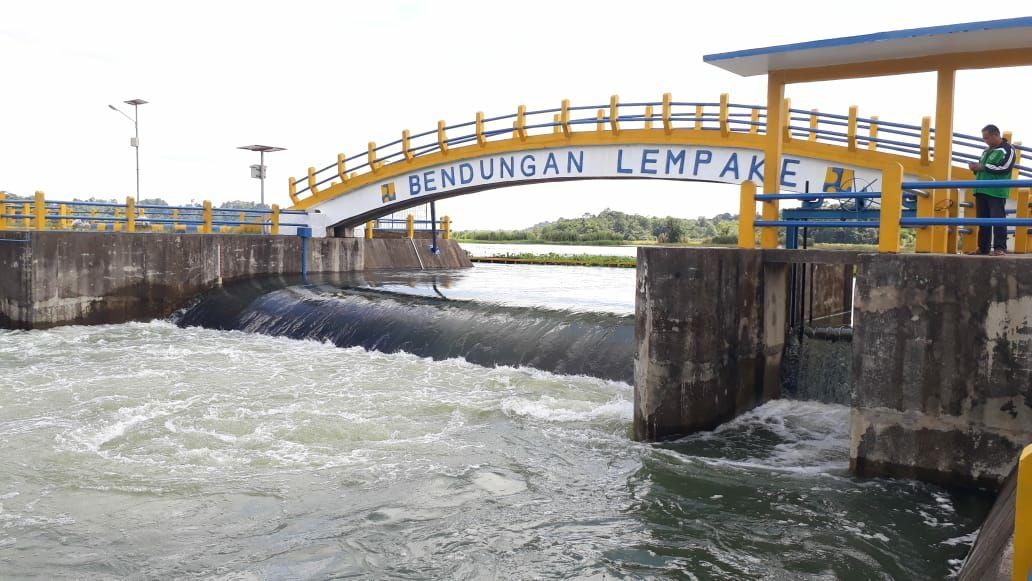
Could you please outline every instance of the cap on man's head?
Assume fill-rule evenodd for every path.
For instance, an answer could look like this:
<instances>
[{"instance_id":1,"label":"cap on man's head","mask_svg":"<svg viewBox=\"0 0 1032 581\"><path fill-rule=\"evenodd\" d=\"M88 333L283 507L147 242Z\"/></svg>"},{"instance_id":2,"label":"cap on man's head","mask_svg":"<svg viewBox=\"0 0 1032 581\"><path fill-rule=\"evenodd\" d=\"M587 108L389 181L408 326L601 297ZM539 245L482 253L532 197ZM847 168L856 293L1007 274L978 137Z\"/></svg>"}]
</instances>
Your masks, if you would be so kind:
<instances>
[{"instance_id":1,"label":"cap on man's head","mask_svg":"<svg viewBox=\"0 0 1032 581\"><path fill-rule=\"evenodd\" d=\"M990 135L994 135L998 136L1001 134L1000 130L997 126L993 124L989 124L982 128L982 132L988 133Z\"/></svg>"}]
</instances>

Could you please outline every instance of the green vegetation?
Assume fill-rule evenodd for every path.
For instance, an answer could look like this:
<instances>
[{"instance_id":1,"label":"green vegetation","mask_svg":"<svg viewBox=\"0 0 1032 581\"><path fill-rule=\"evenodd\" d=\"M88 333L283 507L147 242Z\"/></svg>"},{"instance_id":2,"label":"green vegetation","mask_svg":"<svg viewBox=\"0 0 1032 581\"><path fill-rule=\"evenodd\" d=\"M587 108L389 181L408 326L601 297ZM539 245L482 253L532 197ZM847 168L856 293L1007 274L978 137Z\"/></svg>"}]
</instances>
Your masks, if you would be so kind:
<instances>
[{"instance_id":1,"label":"green vegetation","mask_svg":"<svg viewBox=\"0 0 1032 581\"><path fill-rule=\"evenodd\" d=\"M629 256L583 255L569 255L554 253L543 254L523 253L508 253L474 259L484 262L505 262L535 264L549 264L589 266L624 267L635 267L637 258Z\"/></svg>"},{"instance_id":2,"label":"green vegetation","mask_svg":"<svg viewBox=\"0 0 1032 581\"><path fill-rule=\"evenodd\" d=\"M458 240L486 242L605 245L654 243L667 244L699 244L732 245L738 242L738 215L722 214L709 218L649 217L606 209L598 214L586 214L579 218L568 219L562 218L554 222L546 222L521 230L473 230L457 232L455 236ZM843 228L821 228L809 230L809 242L818 244L877 245L877 229ZM904 246L912 246L914 237L914 229L903 229L902 242ZM779 235L783 242L785 230L781 229Z\"/></svg>"}]
</instances>

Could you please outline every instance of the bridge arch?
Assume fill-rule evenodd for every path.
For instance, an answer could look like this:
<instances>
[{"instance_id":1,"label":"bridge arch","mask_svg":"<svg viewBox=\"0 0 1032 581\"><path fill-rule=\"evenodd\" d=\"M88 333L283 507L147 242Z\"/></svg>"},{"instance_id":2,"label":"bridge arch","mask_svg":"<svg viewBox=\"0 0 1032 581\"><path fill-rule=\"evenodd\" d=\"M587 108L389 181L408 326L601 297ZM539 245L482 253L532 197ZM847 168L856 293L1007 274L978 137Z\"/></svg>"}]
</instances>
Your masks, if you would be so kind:
<instances>
[{"instance_id":1,"label":"bridge arch","mask_svg":"<svg viewBox=\"0 0 1032 581\"><path fill-rule=\"evenodd\" d=\"M405 130L401 139L379 147L370 142L365 153L347 157L340 153L336 162L321 169L309 168L306 183L291 178L289 186L294 209L309 211L308 221L317 237L334 226L349 227L431 201L503 187L556 181L598 179L658 179L736 184L749 180L762 185L765 162L765 107L732 104L725 93L717 103L673 102L668 93L660 103L620 103L615 95L607 106L562 107L528 112L521 106L516 113L487 119L479 112L475 121L448 126L441 120L436 129L412 136ZM879 187L881 168L900 162L908 179L931 179L932 133L927 119L919 126L860 117L854 107L847 116L786 108L788 113L779 175L783 191L856 191ZM965 175L967 160L976 159L982 145L976 136L955 134L960 146L953 151L954 175ZM365 161L352 169L347 164Z\"/></svg>"}]
</instances>

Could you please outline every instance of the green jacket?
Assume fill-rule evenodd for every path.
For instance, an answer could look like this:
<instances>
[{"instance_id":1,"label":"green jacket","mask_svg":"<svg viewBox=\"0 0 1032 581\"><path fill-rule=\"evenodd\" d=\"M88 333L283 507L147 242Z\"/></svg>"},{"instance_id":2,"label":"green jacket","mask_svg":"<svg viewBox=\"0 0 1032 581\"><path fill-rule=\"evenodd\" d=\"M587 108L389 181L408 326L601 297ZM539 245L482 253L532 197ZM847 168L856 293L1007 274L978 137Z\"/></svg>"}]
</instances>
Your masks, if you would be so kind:
<instances>
[{"instance_id":1,"label":"green jacket","mask_svg":"<svg viewBox=\"0 0 1032 581\"><path fill-rule=\"evenodd\" d=\"M983 170L976 172L975 176L977 180L986 180L986 181L1011 179L1011 174L1015 159L1013 150L1010 144L1005 138L999 146L987 149L982 153L979 163L984 166ZM1010 194L1010 188L1002 187L992 187L988 185L975 188L975 193L1002 198L1008 198Z\"/></svg>"}]
</instances>

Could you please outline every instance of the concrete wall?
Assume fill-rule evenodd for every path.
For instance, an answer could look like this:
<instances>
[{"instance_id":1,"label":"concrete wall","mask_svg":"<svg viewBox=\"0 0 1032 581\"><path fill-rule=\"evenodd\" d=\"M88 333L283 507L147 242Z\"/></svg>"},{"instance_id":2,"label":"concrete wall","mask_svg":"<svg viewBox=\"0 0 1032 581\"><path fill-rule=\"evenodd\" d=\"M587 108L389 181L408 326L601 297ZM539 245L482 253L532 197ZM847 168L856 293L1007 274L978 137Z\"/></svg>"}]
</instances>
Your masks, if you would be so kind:
<instances>
[{"instance_id":1,"label":"concrete wall","mask_svg":"<svg viewBox=\"0 0 1032 581\"><path fill-rule=\"evenodd\" d=\"M804 320L819 319L849 311L852 307L852 288L854 265L826 264L811 264L806 266L807 272L806 288L803 292L807 293L803 314ZM815 325L821 326L820 321L815 321Z\"/></svg>"},{"instance_id":2,"label":"concrete wall","mask_svg":"<svg viewBox=\"0 0 1032 581\"><path fill-rule=\"evenodd\" d=\"M375 238L371 240L364 240L364 270L384 269L459 268L472 267L469 257L456 241L438 239L439 254L435 255L430 252L430 239L391 239Z\"/></svg>"},{"instance_id":3,"label":"concrete wall","mask_svg":"<svg viewBox=\"0 0 1032 581\"><path fill-rule=\"evenodd\" d=\"M711 429L745 411L780 394L780 364L785 334L787 264L764 264L763 251L716 248L639 248L637 269L634 434L639 440L656 440Z\"/></svg>"},{"instance_id":4,"label":"concrete wall","mask_svg":"<svg viewBox=\"0 0 1032 581\"><path fill-rule=\"evenodd\" d=\"M302 240L293 236L187 235L183 234L91 232L6 232L3 237L27 242L0 241L0 326L12 328L43 328L68 324L114 323L167 315L196 294L223 282L257 276L300 273ZM373 268L420 268L409 240L368 241L354 238L322 238L307 240L307 268L309 273L354 271L365 268L366 249L371 250ZM453 241L442 241L442 255L430 256L427 250L424 268L461 267L470 263Z\"/></svg>"},{"instance_id":5,"label":"concrete wall","mask_svg":"<svg viewBox=\"0 0 1032 581\"><path fill-rule=\"evenodd\" d=\"M1032 441L1032 257L999 258L931 255L866 255L860 259L854 325L854 391L852 419L851 467L857 474L898 476L955 485L996 487L1005 479L1024 445Z\"/></svg>"}]
</instances>

